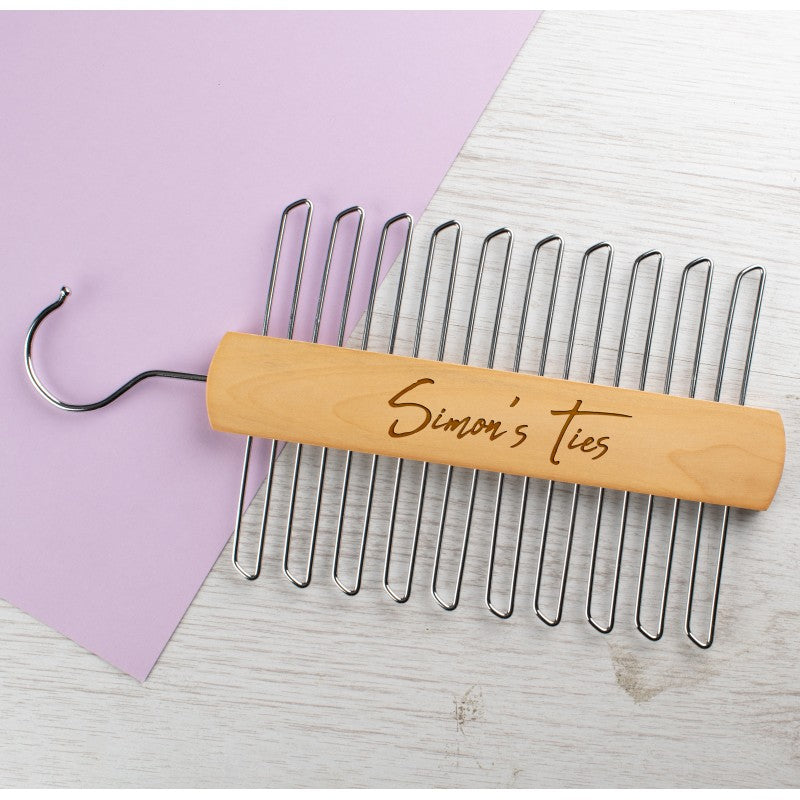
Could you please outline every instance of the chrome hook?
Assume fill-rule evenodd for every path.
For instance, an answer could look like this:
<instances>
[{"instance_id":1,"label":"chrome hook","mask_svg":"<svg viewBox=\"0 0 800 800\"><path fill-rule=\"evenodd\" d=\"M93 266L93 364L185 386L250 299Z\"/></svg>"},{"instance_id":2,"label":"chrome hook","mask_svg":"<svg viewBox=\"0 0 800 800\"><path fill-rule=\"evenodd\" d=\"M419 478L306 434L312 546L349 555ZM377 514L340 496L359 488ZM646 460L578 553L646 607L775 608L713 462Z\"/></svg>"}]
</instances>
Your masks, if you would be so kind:
<instances>
[{"instance_id":1,"label":"chrome hook","mask_svg":"<svg viewBox=\"0 0 800 800\"><path fill-rule=\"evenodd\" d=\"M92 403L82 404L74 404L63 401L46 388L34 369L32 358L32 346L34 337L40 325L51 313L60 308L71 293L70 289L65 286L60 289L59 298L45 308L35 317L28 330L25 341L24 349L26 370L30 380L39 393L53 405L66 411L79 412L98 410L110 404L137 384L145 379L157 377L206 382L207 375L163 370L149 370L138 374L103 399Z\"/></svg>"}]
</instances>

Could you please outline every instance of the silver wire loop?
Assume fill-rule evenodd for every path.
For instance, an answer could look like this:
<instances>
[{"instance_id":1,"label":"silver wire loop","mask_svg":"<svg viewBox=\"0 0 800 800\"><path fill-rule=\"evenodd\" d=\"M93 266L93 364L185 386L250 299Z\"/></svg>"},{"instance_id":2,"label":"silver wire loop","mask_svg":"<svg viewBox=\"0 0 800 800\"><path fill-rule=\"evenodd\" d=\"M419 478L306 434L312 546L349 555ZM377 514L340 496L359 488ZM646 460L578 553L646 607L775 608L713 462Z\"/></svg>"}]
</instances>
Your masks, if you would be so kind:
<instances>
[{"instance_id":1,"label":"silver wire loop","mask_svg":"<svg viewBox=\"0 0 800 800\"><path fill-rule=\"evenodd\" d=\"M533 607L536 614L544 623L554 628L561 621L575 529L580 486L575 484L573 490L555 614L551 616L544 613L541 607L540 596L555 481L548 481L535 583ZM595 379L613 261L613 247L605 242L600 242L587 249L583 256L579 273L566 351L563 378L569 379L584 284L587 268L592 256L595 252L605 251L605 264L603 282L598 308L594 339L588 379L588 383L594 383Z\"/></svg>"},{"instance_id":2,"label":"silver wire loop","mask_svg":"<svg viewBox=\"0 0 800 800\"><path fill-rule=\"evenodd\" d=\"M618 387L620 383L630 320L634 299L636 283L641 265L649 260L654 259L656 264L649 318L642 359L640 378L638 387L641 392L645 390L663 267L663 255L656 249L640 255L635 261L631 272L619 343L613 386ZM608 617L606 622L602 623L595 618L592 611L592 604L605 490L600 487L598 494L590 561L585 610L586 619L598 631L605 634L610 633L614 624L630 496L630 492L624 492L623 495Z\"/></svg>"},{"instance_id":3,"label":"silver wire loop","mask_svg":"<svg viewBox=\"0 0 800 800\"><path fill-rule=\"evenodd\" d=\"M667 362L663 393L670 393L675 360L688 280L692 271L705 266L705 278L690 380L688 396L695 397L713 276L713 262L706 258L698 258L687 264L682 272ZM635 623L638 630L651 641L658 641L663 635L668 595L678 523L680 500L674 499L669 531L659 606L658 622L654 633L642 622L642 605L654 503L654 498L651 494L647 499L640 566L637 584L635 612Z\"/></svg>"},{"instance_id":4,"label":"silver wire loop","mask_svg":"<svg viewBox=\"0 0 800 800\"><path fill-rule=\"evenodd\" d=\"M503 266L488 356L488 368L493 368L499 336L502 310L504 302L513 247L513 234L508 228L501 228L487 235L482 243L466 334L462 364L467 365L469 360L483 277L488 250L493 241L501 237L506 238ZM452 479L454 468L448 465L445 481L431 583L431 594L443 610L452 611L458 606L463 580L467 551L471 530L475 503L476 491L480 470L476 469L472 470L466 517L460 551L455 587L450 602L444 599L438 589L439 572L441 563L441 557Z\"/></svg>"},{"instance_id":5,"label":"silver wire loop","mask_svg":"<svg viewBox=\"0 0 800 800\"><path fill-rule=\"evenodd\" d=\"M390 566L392 545L397 509L398 487L402 465L402 459L396 459L396 476L388 527L383 573L383 587L392 599L399 603L404 603L409 599L416 551L416 538L410 557L410 562L407 572L407 578L403 592L399 595L390 587ZM394 218L388 222L384 228L384 232L388 232L389 227L395 222L405 218L408 224L403 250L392 318L387 352L393 354L395 347L399 325L401 308L408 268L413 231L413 220L410 215L405 214ZM385 236L382 235L378 257L382 259Z\"/></svg>"},{"instance_id":6,"label":"silver wire loop","mask_svg":"<svg viewBox=\"0 0 800 800\"><path fill-rule=\"evenodd\" d=\"M289 565L291 544L302 455L304 448L303 444L295 444L295 458L285 532L283 558L283 573L297 588L306 588L311 582L315 550L320 518L323 488L327 462L328 448L311 448L320 451L320 462L318 472L314 508L304 574L302 578L296 576L291 570ZM355 206L341 212L334 218L321 280L321 285L316 310L312 335L312 342L318 342L331 266L335 250L339 226L343 220L352 215L357 215L357 224L350 263L350 268L339 330L339 347L343 339L354 272L363 231L364 219L364 212L362 208Z\"/></svg>"},{"instance_id":7,"label":"silver wire loop","mask_svg":"<svg viewBox=\"0 0 800 800\"><path fill-rule=\"evenodd\" d=\"M345 466L337 522L332 576L336 585L347 595L355 595L360 589L362 578L366 544L366 530L361 538L355 578L351 586L346 585L339 576L339 567L346 503L346 498L353 452L347 451L345 458ZM352 253L337 341L338 346L343 346L349 309L363 226L363 212L361 212L357 234ZM376 262L368 304L373 307L378 283L380 264ZM362 349L365 349L370 329L365 328ZM372 311L369 315L371 320Z\"/></svg>"},{"instance_id":8,"label":"silver wire loop","mask_svg":"<svg viewBox=\"0 0 800 800\"><path fill-rule=\"evenodd\" d=\"M399 280L395 304L395 317L392 322L392 331L387 352L391 353L394 347L400 307L408 262L413 231L413 218L408 214L399 214L387 221L382 228L365 317L361 346L362 351L368 349L376 298L382 272L387 239L393 226L405 223L406 229L404 240ZM366 546L370 526L378 464L378 456L373 454L370 461L370 471L359 544L359 555L354 583L349 588L338 576L338 568L345 514L346 499L348 492L352 453L348 452L346 456L345 469L340 497L334 560L334 581L345 594L354 595L360 590L362 579Z\"/></svg>"},{"instance_id":9,"label":"silver wire loop","mask_svg":"<svg viewBox=\"0 0 800 800\"><path fill-rule=\"evenodd\" d=\"M497 484L484 600L487 607L493 614L502 619L508 619L513 614L519 568L530 481L528 477L523 478L510 583L506 605L503 609L492 601L492 595L501 508L505 475L499 473ZM541 240L535 245L530 262L523 302L512 371L516 373L520 371L523 348L537 263L542 249L551 244L556 244L555 264L539 363L538 375L544 376L554 315L563 254L563 241L559 236L551 235Z\"/></svg>"},{"instance_id":10,"label":"silver wire loop","mask_svg":"<svg viewBox=\"0 0 800 800\"><path fill-rule=\"evenodd\" d=\"M277 450L277 441L271 440L265 484L265 498L263 506L254 569L248 570L239 561L239 551L247 483L253 440L253 436L248 436L246 442L232 547L232 563L239 573L248 580L255 580L260 575ZM292 211L298 208L305 208L306 213L293 295L288 322L287 338L292 338L296 316L303 271L306 257L314 205L308 199L301 199L289 205L282 212L268 288L262 335L267 335L270 319L278 271L287 221Z\"/></svg>"},{"instance_id":11,"label":"silver wire loop","mask_svg":"<svg viewBox=\"0 0 800 800\"><path fill-rule=\"evenodd\" d=\"M707 634L704 639L692 631L692 618L703 518L704 504L699 502L698 507L684 626L685 633L692 642L702 649L709 649L713 645L721 583L723 563L730 515L730 507L723 507L717 558ZM714 397L715 402L720 400L733 323L741 284L746 276L752 273L759 275L738 401L740 405L744 405L751 371L757 329L761 311L766 275L764 268L759 265L753 265L740 271L735 280L730 302L719 362Z\"/></svg>"},{"instance_id":12,"label":"silver wire loop","mask_svg":"<svg viewBox=\"0 0 800 800\"><path fill-rule=\"evenodd\" d=\"M462 230L459 222L452 220L437 227L430 237L419 303L411 356L419 357L429 289L436 249L439 238L448 231L453 231L454 235L447 293L438 347L437 360L443 361L460 254ZM390 581L391 559L394 541L397 516L397 511L404 459L397 459L387 537L383 579L384 589L396 603L405 603L410 597L423 514L429 467L428 461L422 463L411 544L403 590L398 592L391 588ZM390 339L390 353L395 350L400 298L398 294ZM405 273L400 277L405 281Z\"/></svg>"}]
</instances>

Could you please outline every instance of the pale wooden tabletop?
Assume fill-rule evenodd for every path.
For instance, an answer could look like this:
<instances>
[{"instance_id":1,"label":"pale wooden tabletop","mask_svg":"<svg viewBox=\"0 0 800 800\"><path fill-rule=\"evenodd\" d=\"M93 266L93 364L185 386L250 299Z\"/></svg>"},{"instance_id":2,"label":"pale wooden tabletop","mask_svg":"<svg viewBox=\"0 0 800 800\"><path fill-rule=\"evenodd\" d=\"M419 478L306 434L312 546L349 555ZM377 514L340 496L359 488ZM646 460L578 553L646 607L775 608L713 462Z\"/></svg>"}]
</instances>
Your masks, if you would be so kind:
<instances>
[{"instance_id":1,"label":"pale wooden tabletop","mask_svg":"<svg viewBox=\"0 0 800 800\"><path fill-rule=\"evenodd\" d=\"M758 262L768 269L767 289L748 402L782 411L788 442L785 476L771 509L761 514L733 512L715 645L705 652L688 642L682 630L692 530L680 528L664 639L651 644L633 629L633 606L641 541L640 498L632 504L615 631L603 637L583 617L593 493L579 519L562 624L550 629L535 618L531 606L539 540L542 489L532 491L532 526L526 531L515 615L506 622L492 617L482 602L492 496L488 481L480 488L460 607L449 615L438 608L428 593L436 527L423 529L412 598L400 607L381 589L383 534L370 538L362 593L349 599L331 584L332 539L329 517L324 517L313 584L303 592L289 585L280 572L281 536L268 541L262 580L247 584L233 572L227 547L145 685L141 685L7 604L0 605L3 652L0 669L0 784L79 786L379 786L796 786L800 780L800 706L798 570L800 543L796 534L798 401L800 174L800 20L796 16L691 14L546 14L538 24L421 220L415 260L424 255L424 234L453 216L465 226L464 263L473 267L481 236L504 224L517 235L510 301L516 303L532 243L553 231L566 239L563 303L568 304L582 250L602 238L614 243L616 268L607 326L618 332L627 274L634 257L652 247L664 251L665 273L650 387L658 389L680 268L695 256L713 257L717 272L702 385L707 390L720 340L727 294L737 269ZM548 372L558 374L564 352L566 305L561 305ZM607 588L614 529L608 523L599 581ZM469 299L466 287L457 296L454 331L462 334ZM608 381L614 356L612 335L601 353L601 380ZM375 330L385 330L391 279L382 291ZM563 506L558 508L550 570L563 543ZM400 547L407 546L410 496L401 505ZM632 327L631 354L641 353L641 308ZM442 307L442 280L432 290L433 309ZM386 517L386 491L376 500L378 520ZM510 547L507 533L501 561L507 575ZM534 305L538 321L547 301L542 291ZM432 497L442 484L439 471L432 478ZM578 370L588 357L584 347L576 354ZM554 578L543 596L552 604Z\"/></svg>"}]
</instances>

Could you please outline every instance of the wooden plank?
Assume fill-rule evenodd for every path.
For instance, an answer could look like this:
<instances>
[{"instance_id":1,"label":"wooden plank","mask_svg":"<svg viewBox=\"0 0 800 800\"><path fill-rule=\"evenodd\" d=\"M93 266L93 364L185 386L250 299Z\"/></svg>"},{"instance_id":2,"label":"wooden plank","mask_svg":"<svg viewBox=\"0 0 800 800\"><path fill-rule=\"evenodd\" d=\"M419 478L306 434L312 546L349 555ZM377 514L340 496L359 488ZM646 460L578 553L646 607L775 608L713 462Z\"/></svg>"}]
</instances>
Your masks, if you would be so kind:
<instances>
[{"instance_id":1,"label":"wooden plank","mask_svg":"<svg viewBox=\"0 0 800 800\"><path fill-rule=\"evenodd\" d=\"M634 390L247 334L226 333L210 365L206 398L211 427L220 431L452 465L759 510L768 507L777 487L784 463L785 441L781 415L773 411Z\"/></svg>"}]
</instances>

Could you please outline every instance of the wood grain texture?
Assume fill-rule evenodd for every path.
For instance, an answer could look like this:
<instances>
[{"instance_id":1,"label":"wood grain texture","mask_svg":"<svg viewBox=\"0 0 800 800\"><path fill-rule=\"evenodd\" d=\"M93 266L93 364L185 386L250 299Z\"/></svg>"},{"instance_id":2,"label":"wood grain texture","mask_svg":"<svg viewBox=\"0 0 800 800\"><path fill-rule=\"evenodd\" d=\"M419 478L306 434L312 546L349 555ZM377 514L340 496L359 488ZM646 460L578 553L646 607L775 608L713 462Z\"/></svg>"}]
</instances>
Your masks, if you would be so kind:
<instances>
[{"instance_id":1,"label":"wood grain texture","mask_svg":"<svg viewBox=\"0 0 800 800\"><path fill-rule=\"evenodd\" d=\"M780 414L763 409L500 370L240 333L227 333L220 342L209 368L206 398L211 427L218 431L489 471L756 510L767 509L777 488L784 462L785 440Z\"/></svg>"},{"instance_id":2,"label":"wood grain texture","mask_svg":"<svg viewBox=\"0 0 800 800\"><path fill-rule=\"evenodd\" d=\"M463 253L474 264L483 234L505 224L517 235L518 269L535 240L555 230L565 238L565 298L584 247L605 237L615 245L617 266L608 330L618 330L627 269L637 255L656 245L666 254L663 308L673 305L681 266L706 254L718 265L699 395L709 397L731 283L737 270L757 260L769 273L748 402L782 411L788 442L784 479L769 512L732 514L715 646L706 653L689 644L681 629L691 551L692 515L680 520L664 639L653 645L633 630L632 613L641 540L642 498L632 499L615 631L604 637L590 629L582 615L595 499L589 491L579 514L563 622L552 630L535 619L531 607L543 493L538 481L531 492L515 614L505 623L490 616L482 602L494 486L479 483L480 501L467 559L460 609L448 615L437 608L428 594L441 473L434 469L412 596L403 607L391 602L381 587L383 534L368 541L363 592L349 599L330 584L335 501L324 508L313 585L297 591L281 575L282 528L267 538L263 577L251 584L235 575L225 550L146 684L140 685L12 607L0 605L3 656L0 662L0 783L10 785L109 786L676 786L797 786L800 781L800 675L797 664L800 470L794 454L800 428L800 274L797 269L800 223L800 20L792 15L545 13L420 221L415 259L424 258L424 235L451 216L464 224ZM597 579L606 588L616 540L611 496ZM400 502L399 557L407 552L416 474ZM455 517L445 539L446 577L452 581L461 519ZM546 569L557 569L563 545L563 522L553 528ZM548 364L555 374L564 357L563 308ZM498 571L507 578L513 544L505 526ZM600 380L606 382L613 366L614 341L604 343ZM332 453L328 473L334 499L341 479L341 458ZM653 576L663 554L664 524L653 531ZM342 566L352 569L356 535L349 526ZM463 326L470 297L461 289L453 324ZM292 461L292 449L278 460L285 492ZM669 313L660 316L656 353L663 353ZM652 386L663 378L664 358L653 358ZM714 554L709 535L700 553L706 570ZM246 519L250 542L258 527L258 507ZM388 502L382 491L374 513L386 519ZM555 497L560 522L571 495ZM431 295L432 308L442 310L442 287ZM544 588L548 604L557 590L554 576ZM354 493L364 480L362 468L353 470ZM379 311L385 324L390 305L383 293ZM635 381L633 357L622 382ZM453 509L463 508L462 488L457 489ZM303 559L301 535L292 562Z\"/></svg>"}]
</instances>

